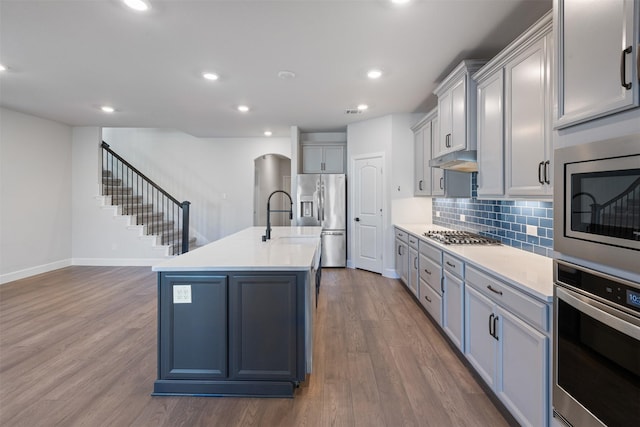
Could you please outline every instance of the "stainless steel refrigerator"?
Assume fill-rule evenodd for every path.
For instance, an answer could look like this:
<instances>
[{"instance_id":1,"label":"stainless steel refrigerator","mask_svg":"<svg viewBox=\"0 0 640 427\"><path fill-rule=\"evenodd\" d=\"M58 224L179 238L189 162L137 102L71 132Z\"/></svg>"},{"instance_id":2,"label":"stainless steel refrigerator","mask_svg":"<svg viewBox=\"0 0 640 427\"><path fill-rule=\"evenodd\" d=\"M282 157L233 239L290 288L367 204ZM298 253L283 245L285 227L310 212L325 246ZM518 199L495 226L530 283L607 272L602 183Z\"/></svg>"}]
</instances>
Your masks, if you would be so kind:
<instances>
[{"instance_id":1,"label":"stainless steel refrigerator","mask_svg":"<svg viewBox=\"0 0 640 427\"><path fill-rule=\"evenodd\" d=\"M297 214L296 225L301 226L322 226L322 253L321 263L322 267L346 267L346 174L300 174L297 180Z\"/></svg>"}]
</instances>

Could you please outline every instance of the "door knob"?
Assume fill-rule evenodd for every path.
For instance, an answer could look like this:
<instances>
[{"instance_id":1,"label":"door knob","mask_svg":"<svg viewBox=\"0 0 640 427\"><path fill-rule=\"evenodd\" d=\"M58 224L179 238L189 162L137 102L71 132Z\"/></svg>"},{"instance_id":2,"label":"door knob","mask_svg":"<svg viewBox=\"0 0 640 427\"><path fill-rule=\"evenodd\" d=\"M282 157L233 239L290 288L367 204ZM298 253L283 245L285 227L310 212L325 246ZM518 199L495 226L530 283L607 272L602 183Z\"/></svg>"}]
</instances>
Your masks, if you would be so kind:
<instances>
[{"instance_id":1,"label":"door knob","mask_svg":"<svg viewBox=\"0 0 640 427\"><path fill-rule=\"evenodd\" d=\"M358 218L357 216L355 219L356 222L359 222L360 220L359 216Z\"/></svg>"}]
</instances>

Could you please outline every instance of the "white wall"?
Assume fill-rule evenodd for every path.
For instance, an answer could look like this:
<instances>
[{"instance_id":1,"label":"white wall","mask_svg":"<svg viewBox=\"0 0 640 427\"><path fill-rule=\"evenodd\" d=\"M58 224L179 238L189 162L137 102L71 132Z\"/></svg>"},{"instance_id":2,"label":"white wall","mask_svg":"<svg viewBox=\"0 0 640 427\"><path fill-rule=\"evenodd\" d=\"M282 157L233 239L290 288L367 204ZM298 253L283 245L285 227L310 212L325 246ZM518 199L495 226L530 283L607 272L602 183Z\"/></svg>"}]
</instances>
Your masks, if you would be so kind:
<instances>
[{"instance_id":1,"label":"white wall","mask_svg":"<svg viewBox=\"0 0 640 427\"><path fill-rule=\"evenodd\" d=\"M347 162L349 175L353 157L379 152L384 155L383 174L383 248L383 276L395 277L393 223L431 223L431 198L413 197L413 134L410 127L423 116L414 114L394 114L349 125L347 129ZM348 222L348 265L354 265L351 261L354 241L353 229ZM351 218L351 197L348 202L348 211L347 218Z\"/></svg>"},{"instance_id":2,"label":"white wall","mask_svg":"<svg viewBox=\"0 0 640 427\"><path fill-rule=\"evenodd\" d=\"M275 153L291 158L290 138L219 138L211 139L197 138L175 130L104 128L103 138L113 149L168 192L179 200L191 201L191 226L198 238L198 245L213 241L253 225L254 159L264 154Z\"/></svg>"},{"instance_id":3,"label":"white wall","mask_svg":"<svg viewBox=\"0 0 640 427\"><path fill-rule=\"evenodd\" d=\"M69 265L71 261L71 130L69 126L6 109L0 107L0 284Z\"/></svg>"}]
</instances>

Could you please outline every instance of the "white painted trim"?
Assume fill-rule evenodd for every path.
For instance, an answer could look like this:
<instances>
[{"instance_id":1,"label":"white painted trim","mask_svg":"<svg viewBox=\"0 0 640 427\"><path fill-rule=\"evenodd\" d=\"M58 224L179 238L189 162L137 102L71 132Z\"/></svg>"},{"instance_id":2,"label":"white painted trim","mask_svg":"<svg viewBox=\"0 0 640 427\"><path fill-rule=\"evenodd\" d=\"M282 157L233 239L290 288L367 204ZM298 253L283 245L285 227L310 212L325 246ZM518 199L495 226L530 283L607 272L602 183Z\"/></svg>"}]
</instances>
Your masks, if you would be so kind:
<instances>
[{"instance_id":1,"label":"white painted trim","mask_svg":"<svg viewBox=\"0 0 640 427\"><path fill-rule=\"evenodd\" d=\"M167 261L168 257L166 258L91 258L76 258L72 259L72 265L83 266L152 266Z\"/></svg>"},{"instance_id":2,"label":"white painted trim","mask_svg":"<svg viewBox=\"0 0 640 427\"><path fill-rule=\"evenodd\" d=\"M395 279L399 279L401 277L396 273L395 269L384 269L383 276L384 277Z\"/></svg>"},{"instance_id":3,"label":"white painted trim","mask_svg":"<svg viewBox=\"0 0 640 427\"><path fill-rule=\"evenodd\" d=\"M72 265L72 259L66 259L62 260L17 271L0 275L0 285L17 280L48 272L62 268L67 267Z\"/></svg>"}]
</instances>

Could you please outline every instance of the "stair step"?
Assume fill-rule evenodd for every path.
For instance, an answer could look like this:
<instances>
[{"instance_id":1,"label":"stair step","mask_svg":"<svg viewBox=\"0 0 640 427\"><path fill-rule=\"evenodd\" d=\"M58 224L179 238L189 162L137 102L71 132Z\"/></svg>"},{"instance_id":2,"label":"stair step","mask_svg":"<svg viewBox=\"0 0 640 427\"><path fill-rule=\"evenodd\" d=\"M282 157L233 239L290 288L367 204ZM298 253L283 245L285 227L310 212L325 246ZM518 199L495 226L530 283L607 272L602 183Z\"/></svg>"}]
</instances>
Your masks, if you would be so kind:
<instances>
[{"instance_id":1,"label":"stair step","mask_svg":"<svg viewBox=\"0 0 640 427\"><path fill-rule=\"evenodd\" d=\"M102 176L105 177L110 177L112 176L112 172L109 170L103 170L102 172Z\"/></svg>"},{"instance_id":2,"label":"stair step","mask_svg":"<svg viewBox=\"0 0 640 427\"><path fill-rule=\"evenodd\" d=\"M169 244L169 254L174 255L178 255L181 253L182 249L182 242L181 240L178 242L174 242L171 244ZM191 250L193 246L195 246L196 241L196 237L193 237L189 238L189 250Z\"/></svg>"},{"instance_id":3,"label":"stair step","mask_svg":"<svg viewBox=\"0 0 640 427\"><path fill-rule=\"evenodd\" d=\"M120 178L104 177L102 179L102 183L105 185L113 185L115 186L120 185L122 184L122 180Z\"/></svg>"},{"instance_id":4,"label":"stair step","mask_svg":"<svg viewBox=\"0 0 640 427\"><path fill-rule=\"evenodd\" d=\"M112 205L133 205L138 204L142 202L142 196L138 195L126 195L116 194L112 196Z\"/></svg>"},{"instance_id":5,"label":"stair step","mask_svg":"<svg viewBox=\"0 0 640 427\"><path fill-rule=\"evenodd\" d=\"M174 223L173 221L159 221L157 222L145 223L146 230L146 234L154 234L156 235L161 233L169 235L173 229Z\"/></svg>"},{"instance_id":6,"label":"stair step","mask_svg":"<svg viewBox=\"0 0 640 427\"><path fill-rule=\"evenodd\" d=\"M104 185L103 188L103 195L120 195L118 194L130 195L133 193L133 189L130 187L113 186L109 185Z\"/></svg>"},{"instance_id":7,"label":"stair step","mask_svg":"<svg viewBox=\"0 0 640 427\"><path fill-rule=\"evenodd\" d=\"M146 215L147 212L154 213L154 208L153 204L131 203L133 204L127 204L122 206L122 215L137 215L139 216Z\"/></svg>"},{"instance_id":8,"label":"stair step","mask_svg":"<svg viewBox=\"0 0 640 427\"><path fill-rule=\"evenodd\" d=\"M149 209L149 212L145 213L142 209L136 214L135 210L132 212L135 217L134 220L137 225L142 225L146 223L153 222L161 221L164 216L163 212L157 213L153 212L152 209Z\"/></svg>"}]
</instances>

